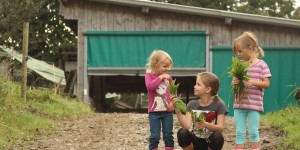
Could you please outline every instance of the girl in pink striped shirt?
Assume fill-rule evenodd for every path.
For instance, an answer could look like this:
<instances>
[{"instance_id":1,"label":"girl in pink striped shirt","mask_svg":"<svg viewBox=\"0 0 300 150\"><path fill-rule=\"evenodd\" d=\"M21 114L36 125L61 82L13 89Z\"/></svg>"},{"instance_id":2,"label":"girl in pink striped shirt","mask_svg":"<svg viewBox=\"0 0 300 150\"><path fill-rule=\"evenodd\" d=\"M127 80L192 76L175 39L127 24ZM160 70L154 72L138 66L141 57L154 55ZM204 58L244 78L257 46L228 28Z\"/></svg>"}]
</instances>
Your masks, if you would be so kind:
<instances>
[{"instance_id":1,"label":"girl in pink striped shirt","mask_svg":"<svg viewBox=\"0 0 300 150\"><path fill-rule=\"evenodd\" d=\"M264 89L269 88L271 75L268 65L264 61L259 58L264 56L264 51L258 46L258 42L256 37L253 33L249 32L245 32L235 39L233 43L233 53L242 59L241 61L249 61L251 65L246 71L250 78L250 79L246 81L242 81L237 78L233 76L232 86L241 82L245 85L245 93L241 96L235 96L235 99L233 107L234 109L234 118L236 129L236 143L235 150L243 150L245 141L246 130L247 118L248 120L248 131L250 139L250 146L251 150L259 150L260 148L259 127L260 113L264 111L263 107L263 103Z\"/></svg>"}]
</instances>

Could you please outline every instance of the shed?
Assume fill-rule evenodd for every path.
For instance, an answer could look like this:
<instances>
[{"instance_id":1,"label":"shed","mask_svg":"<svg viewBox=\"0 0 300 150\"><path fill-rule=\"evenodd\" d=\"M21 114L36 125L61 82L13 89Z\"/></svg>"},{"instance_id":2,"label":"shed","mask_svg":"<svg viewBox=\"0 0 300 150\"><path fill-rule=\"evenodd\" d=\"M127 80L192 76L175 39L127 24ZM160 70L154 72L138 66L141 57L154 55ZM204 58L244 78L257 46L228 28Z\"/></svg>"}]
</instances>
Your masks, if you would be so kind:
<instances>
[{"instance_id":1,"label":"shed","mask_svg":"<svg viewBox=\"0 0 300 150\"><path fill-rule=\"evenodd\" d=\"M296 66L299 62L300 42L300 21L288 19L248 14L218 10L172 4L149 1L129 0L61 0L59 13L68 21L78 24L72 29L78 33L77 67L77 73L76 94L79 100L91 105L99 111L105 111L107 107L105 100L105 93L112 92L123 92L130 93L129 97L143 101L142 96L146 91L144 83L144 76L146 59L152 49L163 49L170 53L174 60L173 78L182 83L180 91L187 103L193 96L193 88L196 73L203 71L212 71L221 78L221 89L219 94L229 108L232 102L229 89L231 80L226 74L227 68L231 62L231 45L234 38L246 31L250 31L257 35L261 47L266 48L266 55L263 59L269 64L272 72L271 86L266 92L265 99L268 99L270 106L266 108L266 112L273 111L282 107L289 101L287 97L289 90L286 86L290 84L299 84L300 73ZM130 96L131 93L140 93L134 96Z\"/></svg>"}]
</instances>

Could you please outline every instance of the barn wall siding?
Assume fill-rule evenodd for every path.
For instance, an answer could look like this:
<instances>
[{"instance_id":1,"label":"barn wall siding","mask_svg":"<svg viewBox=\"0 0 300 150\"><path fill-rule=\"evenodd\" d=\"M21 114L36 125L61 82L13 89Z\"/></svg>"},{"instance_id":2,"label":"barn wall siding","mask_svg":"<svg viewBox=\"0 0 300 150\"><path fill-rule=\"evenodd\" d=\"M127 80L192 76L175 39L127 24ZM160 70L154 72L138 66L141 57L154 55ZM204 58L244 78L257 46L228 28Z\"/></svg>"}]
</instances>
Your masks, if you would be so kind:
<instances>
[{"instance_id":1,"label":"barn wall siding","mask_svg":"<svg viewBox=\"0 0 300 150\"><path fill-rule=\"evenodd\" d=\"M289 28L272 25L258 24L254 22L244 22L233 20L231 25L226 25L224 19L215 18L170 12L166 12L157 10L151 10L151 7L149 13L142 13L141 8L125 6L121 6L97 2L79 1L74 0L69 2L66 6L61 8L60 13L66 19L75 19L79 21L79 36L85 31L91 30L110 31L186 31L193 30L210 31L211 45L218 46L231 45L233 38L248 30L253 32L257 35L261 45L276 46L300 46L300 30L298 29Z\"/></svg>"}]
</instances>

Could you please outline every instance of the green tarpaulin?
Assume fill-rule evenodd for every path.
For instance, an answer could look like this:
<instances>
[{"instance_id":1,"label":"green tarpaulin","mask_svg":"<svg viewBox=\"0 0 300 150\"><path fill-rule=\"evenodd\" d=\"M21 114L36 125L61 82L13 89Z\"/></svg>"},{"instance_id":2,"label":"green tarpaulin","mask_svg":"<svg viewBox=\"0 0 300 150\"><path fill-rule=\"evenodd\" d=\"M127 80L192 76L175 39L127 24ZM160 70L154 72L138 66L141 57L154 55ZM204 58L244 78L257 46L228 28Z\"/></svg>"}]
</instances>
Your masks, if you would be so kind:
<instances>
[{"instance_id":1,"label":"green tarpaulin","mask_svg":"<svg viewBox=\"0 0 300 150\"><path fill-rule=\"evenodd\" d=\"M88 56L87 65L89 67L127 67L144 67L147 59L151 52L156 49L161 49L166 51L170 54L173 59L174 63L174 67L205 67L206 35L207 33L203 31L183 31L171 32L153 31L145 32L147 31L124 32L120 32L88 31L84 33L87 37Z\"/></svg>"}]
</instances>

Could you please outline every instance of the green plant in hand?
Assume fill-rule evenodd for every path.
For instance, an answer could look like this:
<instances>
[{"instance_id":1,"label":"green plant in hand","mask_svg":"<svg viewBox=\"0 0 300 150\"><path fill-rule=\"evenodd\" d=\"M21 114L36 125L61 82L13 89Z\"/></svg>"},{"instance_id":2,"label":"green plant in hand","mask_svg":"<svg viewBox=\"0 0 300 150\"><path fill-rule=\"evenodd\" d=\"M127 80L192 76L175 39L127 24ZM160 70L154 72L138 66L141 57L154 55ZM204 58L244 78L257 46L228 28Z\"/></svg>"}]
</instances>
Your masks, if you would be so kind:
<instances>
[{"instance_id":1,"label":"green plant in hand","mask_svg":"<svg viewBox=\"0 0 300 150\"><path fill-rule=\"evenodd\" d=\"M245 86L242 81L244 80L245 81L250 79L250 76L246 74L246 70L250 65L250 63L248 62L244 62L240 61L237 57L232 57L232 65L229 67L230 71L228 72L229 76L238 78L240 81L239 83L234 85L233 88L234 93L237 94L238 97L242 96L244 93Z\"/></svg>"},{"instance_id":2,"label":"green plant in hand","mask_svg":"<svg viewBox=\"0 0 300 150\"><path fill-rule=\"evenodd\" d=\"M182 113L186 113L186 105L180 98L175 104L175 110L176 112L181 111ZM176 79L172 81L169 85L169 89L170 93L178 98L177 95L177 91L179 87L180 83L176 84L175 83Z\"/></svg>"},{"instance_id":3,"label":"green plant in hand","mask_svg":"<svg viewBox=\"0 0 300 150\"><path fill-rule=\"evenodd\" d=\"M202 122L202 123L206 122L206 118L204 114L202 113L197 114L196 112L191 111L191 113L193 120L194 125L195 127L195 123L198 122ZM204 135L204 131L202 129L198 129L194 127L193 129L195 134L196 134L197 137L202 137Z\"/></svg>"},{"instance_id":4,"label":"green plant in hand","mask_svg":"<svg viewBox=\"0 0 300 150\"><path fill-rule=\"evenodd\" d=\"M192 117L195 121L196 122L203 122L203 124L206 120L206 118L204 114L202 113L201 112L198 116L196 112L191 111Z\"/></svg>"}]
</instances>

